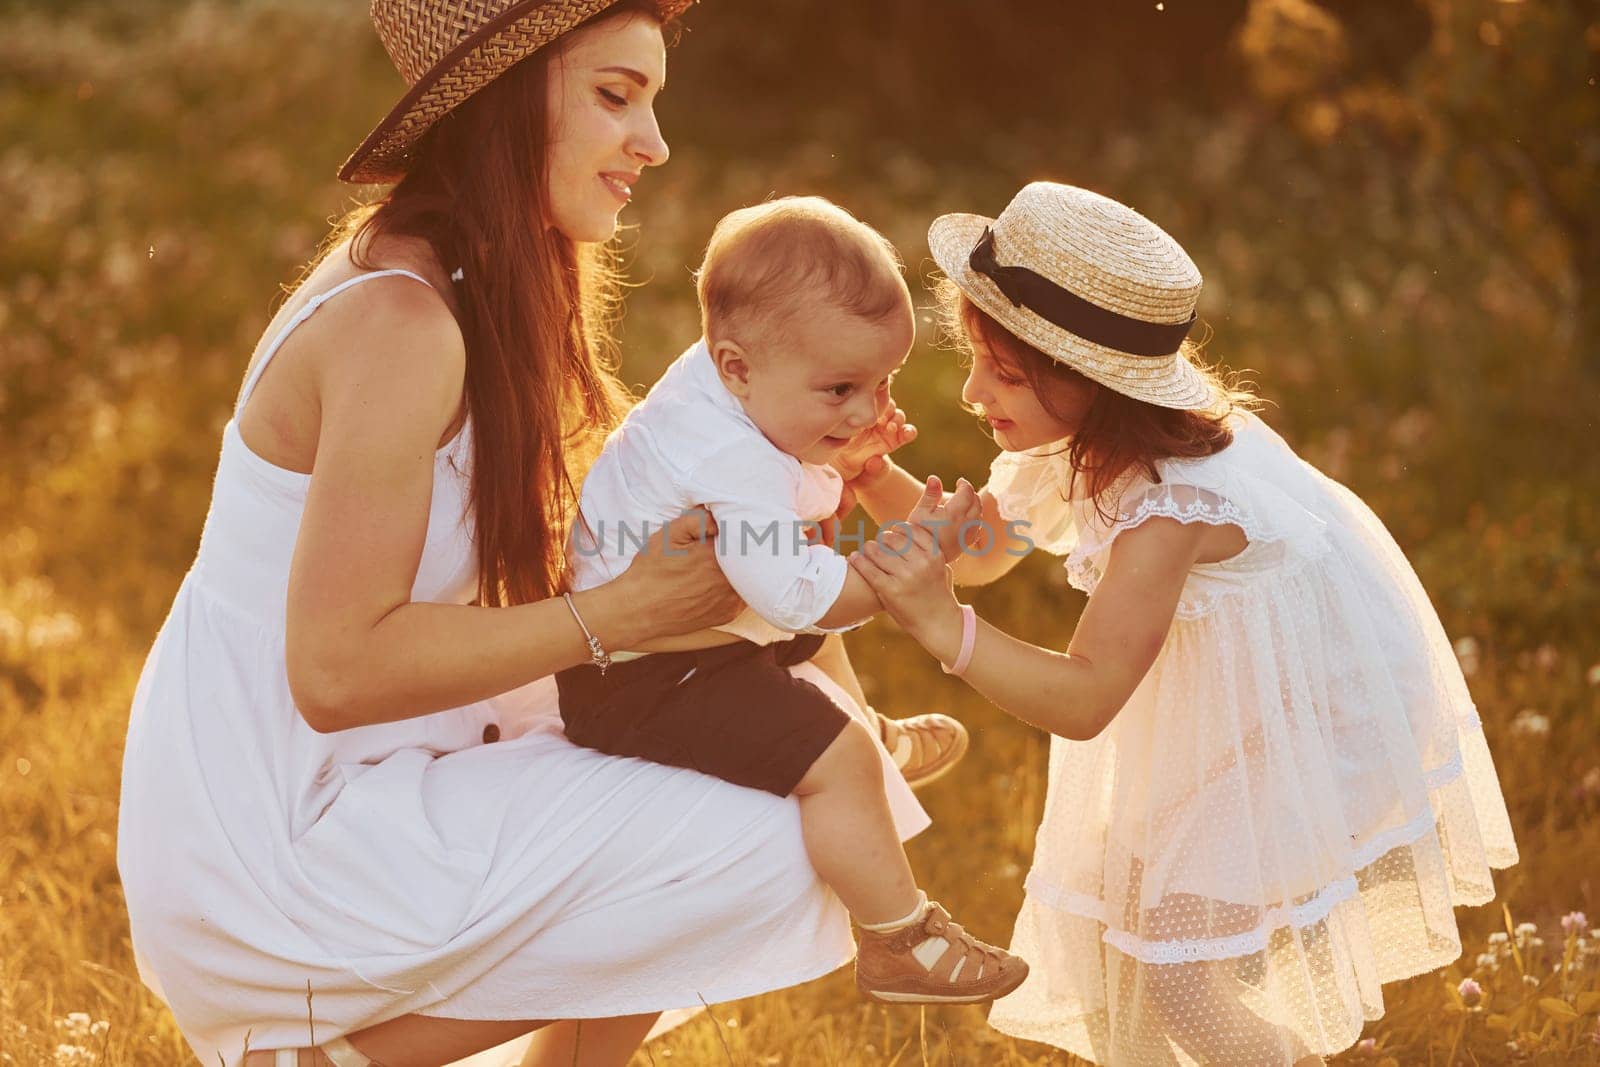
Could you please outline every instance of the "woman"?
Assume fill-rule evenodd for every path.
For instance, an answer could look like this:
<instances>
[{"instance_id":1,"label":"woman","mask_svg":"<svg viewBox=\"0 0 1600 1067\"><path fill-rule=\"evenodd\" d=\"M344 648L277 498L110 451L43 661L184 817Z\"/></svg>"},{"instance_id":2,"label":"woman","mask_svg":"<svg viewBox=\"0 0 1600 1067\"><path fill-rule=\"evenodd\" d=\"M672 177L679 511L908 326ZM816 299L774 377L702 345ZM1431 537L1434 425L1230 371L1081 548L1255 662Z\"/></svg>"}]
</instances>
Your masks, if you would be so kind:
<instances>
[{"instance_id":1,"label":"woman","mask_svg":"<svg viewBox=\"0 0 1600 1067\"><path fill-rule=\"evenodd\" d=\"M203 542L149 658L134 699L125 761L118 857L142 976L165 997L203 1063L439 1065L542 1027L527 1063L624 1063L661 1009L741 997L807 980L846 962L853 950L845 915L807 864L794 803L696 774L578 750L560 737L551 674L618 648L728 620L738 606L695 519L674 527L616 582L564 599L557 595L567 521L586 449L615 422L625 398L609 368L602 310L610 293L596 257L642 172L668 158L651 106L666 73L662 30L682 1L376 0L373 20L411 90L343 168L346 180L400 182L375 211L354 219L266 331L227 426ZM906 835L927 823L897 774L886 781Z\"/></svg>"}]
</instances>

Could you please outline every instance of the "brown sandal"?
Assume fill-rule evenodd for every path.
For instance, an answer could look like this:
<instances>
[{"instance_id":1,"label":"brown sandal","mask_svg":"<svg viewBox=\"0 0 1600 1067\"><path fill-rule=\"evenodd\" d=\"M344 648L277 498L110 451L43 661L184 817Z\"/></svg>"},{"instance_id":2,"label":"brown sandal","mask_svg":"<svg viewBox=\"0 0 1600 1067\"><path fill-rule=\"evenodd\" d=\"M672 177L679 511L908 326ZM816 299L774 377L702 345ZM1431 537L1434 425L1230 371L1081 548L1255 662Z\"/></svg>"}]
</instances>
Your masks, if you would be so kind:
<instances>
[{"instance_id":1,"label":"brown sandal","mask_svg":"<svg viewBox=\"0 0 1600 1067\"><path fill-rule=\"evenodd\" d=\"M970 741L968 731L959 721L947 715L932 713L893 721L875 710L881 741L909 785L915 789L930 784L947 774L966 754Z\"/></svg>"},{"instance_id":2,"label":"brown sandal","mask_svg":"<svg viewBox=\"0 0 1600 1067\"><path fill-rule=\"evenodd\" d=\"M860 930L856 971L857 988L868 998L889 1003L925 1003L942 1004L983 1003L1002 997L1016 989L1028 975L1029 967L1023 959L972 937L937 904L930 902L920 922L887 933ZM926 966L913 952L930 939L947 943L931 967Z\"/></svg>"}]
</instances>

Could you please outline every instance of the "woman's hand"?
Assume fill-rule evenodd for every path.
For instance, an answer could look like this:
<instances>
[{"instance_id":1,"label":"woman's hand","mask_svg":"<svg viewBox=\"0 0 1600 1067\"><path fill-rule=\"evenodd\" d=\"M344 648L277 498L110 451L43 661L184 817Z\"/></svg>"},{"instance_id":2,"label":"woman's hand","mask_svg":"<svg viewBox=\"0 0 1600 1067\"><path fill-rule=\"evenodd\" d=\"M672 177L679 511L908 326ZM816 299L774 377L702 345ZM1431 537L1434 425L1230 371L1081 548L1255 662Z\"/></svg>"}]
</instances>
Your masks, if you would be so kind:
<instances>
[{"instance_id":1,"label":"woman's hand","mask_svg":"<svg viewBox=\"0 0 1600 1067\"><path fill-rule=\"evenodd\" d=\"M941 654L924 639L947 634L952 620L957 636L961 627L959 606L954 596L950 571L937 539L926 527L897 523L881 531L878 538L850 557L850 565L872 589L886 609L901 627L936 655Z\"/></svg>"},{"instance_id":2,"label":"woman's hand","mask_svg":"<svg viewBox=\"0 0 1600 1067\"><path fill-rule=\"evenodd\" d=\"M834 457L830 464L844 479L848 486L857 491L867 487L889 470L889 464L882 458L914 440L917 435L916 427L907 423L905 414L891 398L876 422L858 435Z\"/></svg>"},{"instance_id":3,"label":"woman's hand","mask_svg":"<svg viewBox=\"0 0 1600 1067\"><path fill-rule=\"evenodd\" d=\"M729 622L742 609L743 603L726 578L718 562L715 549L716 523L709 511L699 507L686 512L653 535L614 584L625 587L638 627L618 640L617 647L627 648L652 639L686 633Z\"/></svg>"}]
</instances>

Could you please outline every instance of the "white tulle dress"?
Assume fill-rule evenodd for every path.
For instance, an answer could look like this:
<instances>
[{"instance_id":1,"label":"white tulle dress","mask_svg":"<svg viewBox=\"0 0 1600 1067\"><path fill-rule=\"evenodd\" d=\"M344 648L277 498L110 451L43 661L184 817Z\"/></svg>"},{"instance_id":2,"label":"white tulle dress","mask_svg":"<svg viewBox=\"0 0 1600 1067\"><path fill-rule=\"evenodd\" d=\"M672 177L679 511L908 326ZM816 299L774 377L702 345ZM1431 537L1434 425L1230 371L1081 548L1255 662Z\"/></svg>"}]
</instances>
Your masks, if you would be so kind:
<instances>
[{"instance_id":1,"label":"white tulle dress","mask_svg":"<svg viewBox=\"0 0 1600 1067\"><path fill-rule=\"evenodd\" d=\"M224 430L212 501L198 553L150 652L134 696L124 762L117 854L140 974L171 1008L200 1063L236 1067L248 1042L255 1049L309 1046L408 1012L465 1019L537 1020L634 1014L745 997L819 977L855 954L846 913L806 859L796 802L699 774L575 747L562 736L554 680L542 680L497 699L414 718L328 734L313 732L294 707L285 667L285 610L290 564L310 478L275 466L252 453L231 420ZM471 425L436 456L432 505L412 600L466 604L476 591L476 558L467 499ZM348 286L406 272L366 274L307 301L274 339L242 391L241 407L286 335ZM885 753L885 783L903 836L922 830L928 820ZM862 712L812 664L794 668L858 716Z\"/></svg>"},{"instance_id":2,"label":"white tulle dress","mask_svg":"<svg viewBox=\"0 0 1600 1067\"><path fill-rule=\"evenodd\" d=\"M990 1022L1005 1033L1053 1044L1097 1063L1267 1065L1345 1049L1384 1008L1380 984L1444 966L1462 952L1452 907L1487 902L1495 895L1490 872L1517 862L1516 846L1481 724L1441 624L1415 574L1379 520L1356 496L1303 461L1257 416L1238 414L1235 440L1216 456L1159 463L1159 480L1127 478L1108 522L1085 500L1064 501L1065 461L1047 448L997 458L989 482L1005 519L1027 521L1032 539L1064 559L1070 584L1092 596L1117 535L1154 517L1240 527L1249 541L1239 556L1192 570L1157 662L1107 730L1087 743L1052 738L1047 799L1011 949L1032 961L1031 979L993 1009Z\"/></svg>"}]
</instances>

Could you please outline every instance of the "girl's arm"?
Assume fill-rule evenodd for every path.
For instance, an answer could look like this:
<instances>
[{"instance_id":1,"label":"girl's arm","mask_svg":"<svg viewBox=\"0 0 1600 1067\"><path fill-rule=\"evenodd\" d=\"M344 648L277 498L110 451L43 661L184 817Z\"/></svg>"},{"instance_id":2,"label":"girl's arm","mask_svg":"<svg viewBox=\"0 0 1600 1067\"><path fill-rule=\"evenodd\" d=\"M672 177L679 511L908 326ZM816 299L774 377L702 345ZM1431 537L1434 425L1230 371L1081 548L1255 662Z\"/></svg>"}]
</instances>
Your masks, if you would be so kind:
<instances>
[{"instance_id":1,"label":"girl's arm","mask_svg":"<svg viewBox=\"0 0 1600 1067\"><path fill-rule=\"evenodd\" d=\"M875 423L833 460L833 464L846 481L848 499L861 505L878 525L909 515L917 506L925 485L892 461L890 454L917 438L916 426L907 423L905 414L891 399ZM1032 549L1032 542L1011 535L1010 527L1001 518L993 496L983 493L979 517L995 535L978 539L953 563L956 583L966 585L987 584L1006 573Z\"/></svg>"},{"instance_id":2,"label":"girl's arm","mask_svg":"<svg viewBox=\"0 0 1600 1067\"><path fill-rule=\"evenodd\" d=\"M313 353L320 424L315 460L291 568L287 604L287 668L291 692L307 724L324 732L417 716L491 697L590 659L583 635L560 597L505 609L411 601L427 529L437 444L459 409L465 363L464 344L454 320L436 296L413 284L385 286L380 280L329 306L305 327L319 349ZM609 651L648 639L729 620L739 603L722 576L710 544L697 542L699 522L678 523L675 551L644 553L620 579L573 597L587 625Z\"/></svg>"},{"instance_id":3,"label":"girl's arm","mask_svg":"<svg viewBox=\"0 0 1600 1067\"><path fill-rule=\"evenodd\" d=\"M977 691L1011 715L1067 739L1084 741L1099 734L1123 707L1153 663L1164 642L1189 571L1199 558L1208 527L1158 517L1122 533L1113 544L1106 572L1089 601L1065 654L1023 642L980 620L973 653L963 677ZM950 586L949 571L921 538L913 550L899 556L869 544L851 562L874 589L901 626L942 663L954 664L961 646L962 614Z\"/></svg>"},{"instance_id":4,"label":"girl's arm","mask_svg":"<svg viewBox=\"0 0 1600 1067\"><path fill-rule=\"evenodd\" d=\"M985 585L1005 575L1032 550L1032 542L1012 535L1014 530L1001 516L995 498L985 489L978 492L986 536L967 547L951 565L955 583L959 585ZM858 477L849 483L859 503L877 523L907 515L914 506L923 490L923 484L884 455L867 463Z\"/></svg>"},{"instance_id":5,"label":"girl's arm","mask_svg":"<svg viewBox=\"0 0 1600 1067\"><path fill-rule=\"evenodd\" d=\"M875 522L880 524L890 519L905 517L911 511L923 492L924 483L914 477L886 456L878 456L868 461L859 474L848 482L858 502Z\"/></svg>"},{"instance_id":6,"label":"girl's arm","mask_svg":"<svg viewBox=\"0 0 1600 1067\"><path fill-rule=\"evenodd\" d=\"M964 483L953 494L945 494L937 477L931 476L918 489L918 494L899 523L899 528L912 527L930 532L941 559L957 559L962 547L954 537L956 528L978 515L978 504L971 486ZM884 606L875 590L853 567L847 573L845 585L835 602L817 622L818 627L835 629L861 622L883 610Z\"/></svg>"}]
</instances>

